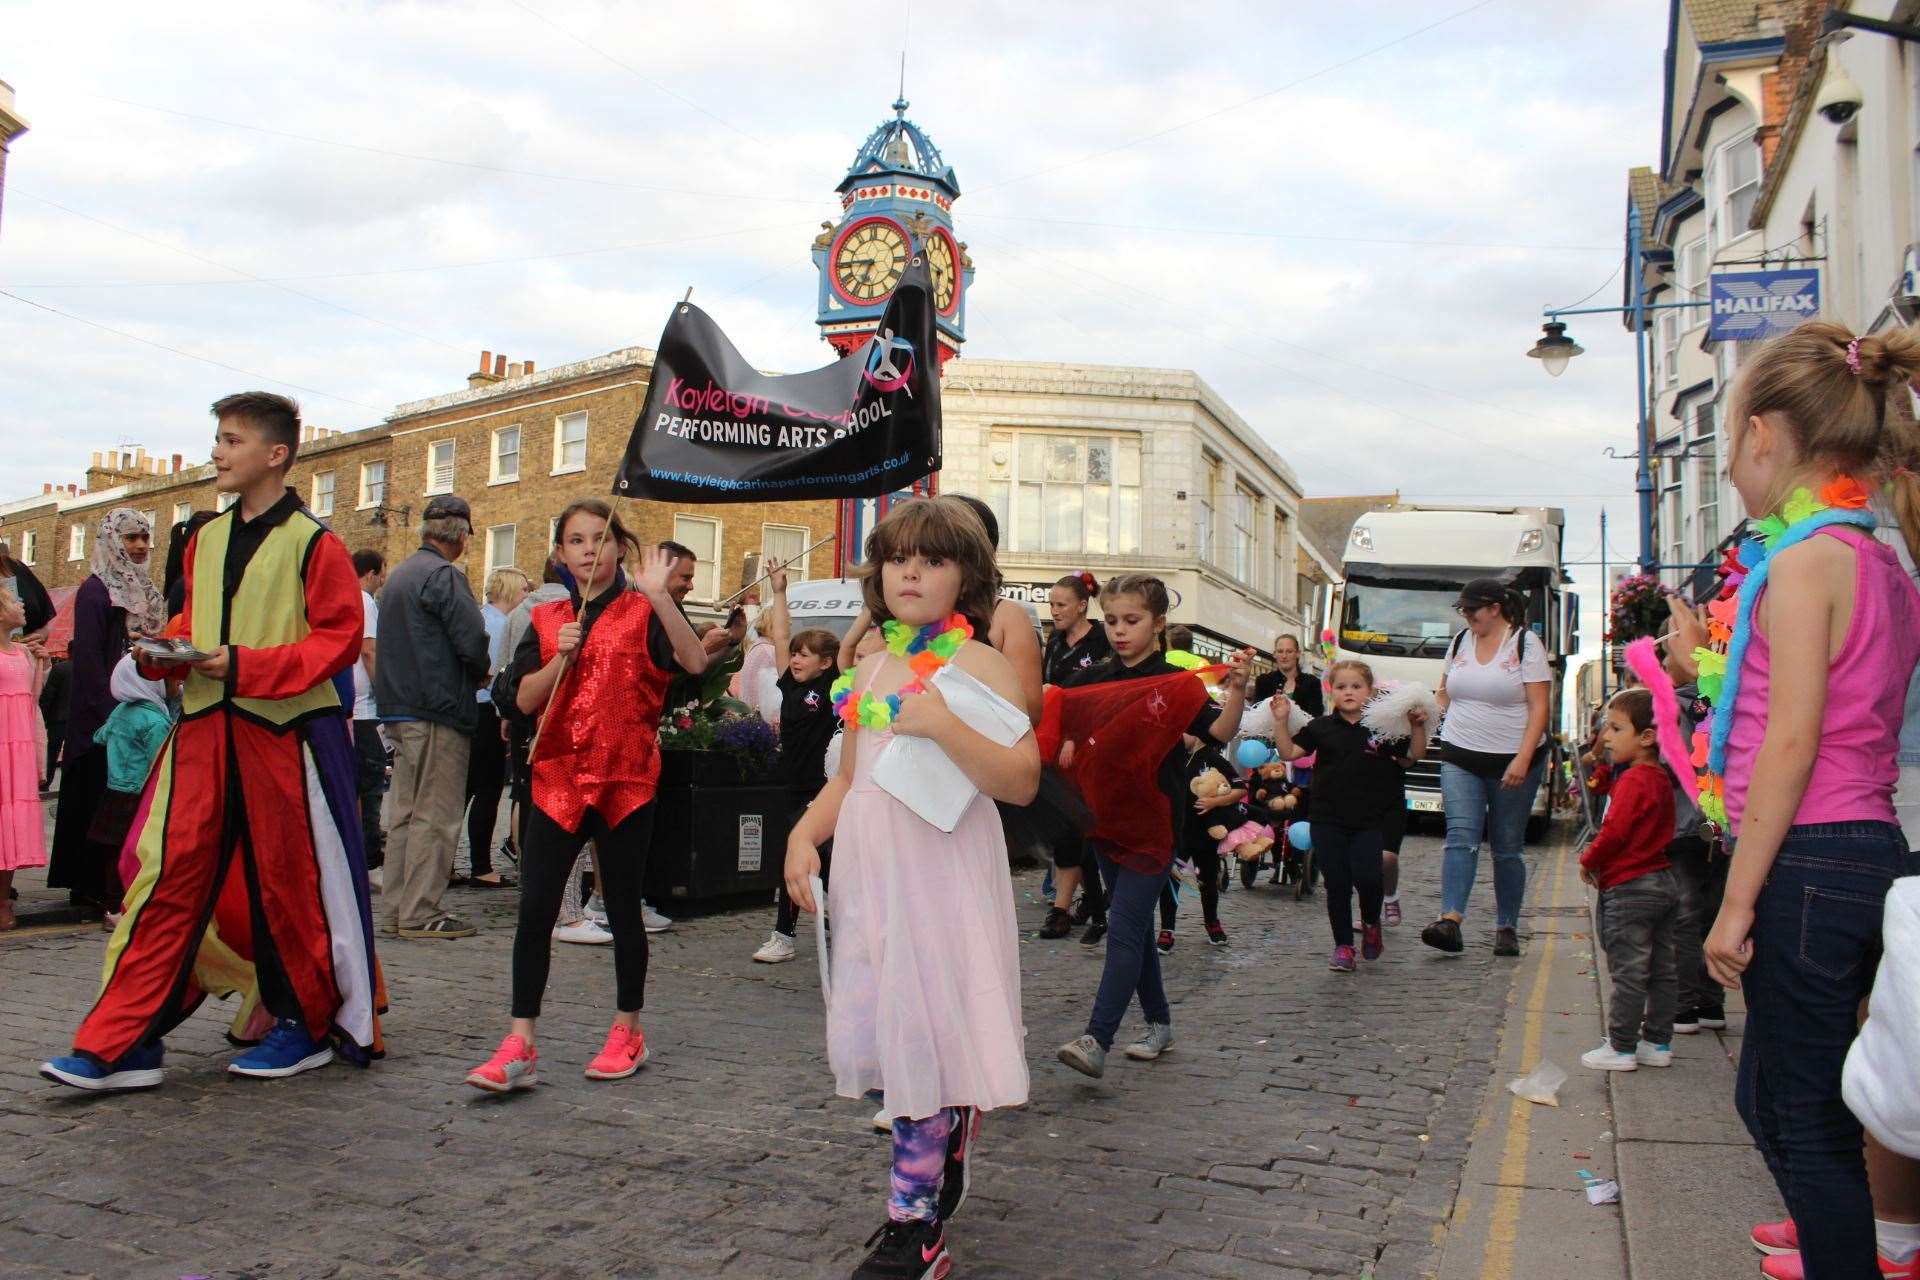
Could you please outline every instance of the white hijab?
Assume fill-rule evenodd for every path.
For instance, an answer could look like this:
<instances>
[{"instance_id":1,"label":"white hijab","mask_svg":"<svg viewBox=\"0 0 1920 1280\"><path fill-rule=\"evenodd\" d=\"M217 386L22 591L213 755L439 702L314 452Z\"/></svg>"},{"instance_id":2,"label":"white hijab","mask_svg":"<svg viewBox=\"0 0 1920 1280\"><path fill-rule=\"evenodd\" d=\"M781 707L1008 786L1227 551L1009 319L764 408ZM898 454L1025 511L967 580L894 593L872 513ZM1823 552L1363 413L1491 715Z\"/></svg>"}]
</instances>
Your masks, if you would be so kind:
<instances>
[{"instance_id":1,"label":"white hijab","mask_svg":"<svg viewBox=\"0 0 1920 1280\"><path fill-rule=\"evenodd\" d=\"M141 674L132 654L122 656L111 673L110 692L115 701L121 703L140 701L154 702L164 710L167 706L166 690L162 681L149 679Z\"/></svg>"}]
</instances>

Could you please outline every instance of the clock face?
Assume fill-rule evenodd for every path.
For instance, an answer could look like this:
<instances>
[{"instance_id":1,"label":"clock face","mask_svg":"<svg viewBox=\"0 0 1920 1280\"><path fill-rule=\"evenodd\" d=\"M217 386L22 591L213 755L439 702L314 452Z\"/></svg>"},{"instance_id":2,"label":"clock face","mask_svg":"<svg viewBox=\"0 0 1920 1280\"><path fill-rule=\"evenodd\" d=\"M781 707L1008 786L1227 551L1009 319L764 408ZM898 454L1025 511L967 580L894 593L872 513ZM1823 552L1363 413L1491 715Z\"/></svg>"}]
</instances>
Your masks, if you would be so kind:
<instances>
[{"instance_id":1,"label":"clock face","mask_svg":"<svg viewBox=\"0 0 1920 1280\"><path fill-rule=\"evenodd\" d=\"M925 249L932 279L934 299L941 314L951 314L956 306L960 284L953 242L943 229L936 228L925 239Z\"/></svg>"},{"instance_id":2,"label":"clock face","mask_svg":"<svg viewBox=\"0 0 1920 1280\"><path fill-rule=\"evenodd\" d=\"M883 219L873 219L856 225L842 238L835 252L832 267L837 287L844 296L857 303L875 302L888 296L898 284L906 266L909 249L905 234L894 224Z\"/></svg>"}]
</instances>

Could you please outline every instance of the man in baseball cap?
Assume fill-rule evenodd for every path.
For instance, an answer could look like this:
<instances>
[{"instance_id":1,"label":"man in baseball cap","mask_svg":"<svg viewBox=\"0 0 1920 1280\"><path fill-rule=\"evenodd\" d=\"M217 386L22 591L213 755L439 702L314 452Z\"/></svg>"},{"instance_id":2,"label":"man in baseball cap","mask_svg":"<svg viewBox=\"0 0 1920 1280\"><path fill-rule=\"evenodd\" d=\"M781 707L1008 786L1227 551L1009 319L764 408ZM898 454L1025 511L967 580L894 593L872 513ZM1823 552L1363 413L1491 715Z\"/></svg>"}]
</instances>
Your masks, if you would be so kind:
<instances>
[{"instance_id":1,"label":"man in baseball cap","mask_svg":"<svg viewBox=\"0 0 1920 1280\"><path fill-rule=\"evenodd\" d=\"M490 665L488 633L466 574L455 562L465 554L473 533L470 505L461 497L449 494L433 497L424 512L420 548L391 572L379 601L379 660L375 669L375 700L395 750L382 898L383 930L416 940L453 939L474 935L474 926L440 909L440 899L448 884L465 798L471 739L479 721L475 690L486 678Z\"/></svg>"}]
</instances>

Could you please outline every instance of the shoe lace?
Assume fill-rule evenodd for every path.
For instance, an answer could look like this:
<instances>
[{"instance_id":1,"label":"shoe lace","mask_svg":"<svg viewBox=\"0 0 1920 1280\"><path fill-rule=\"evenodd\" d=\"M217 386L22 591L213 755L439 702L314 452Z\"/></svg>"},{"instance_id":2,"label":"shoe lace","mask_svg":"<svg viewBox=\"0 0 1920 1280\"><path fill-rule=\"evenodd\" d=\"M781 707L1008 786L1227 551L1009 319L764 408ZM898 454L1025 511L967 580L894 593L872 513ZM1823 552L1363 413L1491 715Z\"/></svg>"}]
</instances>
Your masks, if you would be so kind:
<instances>
[{"instance_id":1,"label":"shoe lace","mask_svg":"<svg viewBox=\"0 0 1920 1280\"><path fill-rule=\"evenodd\" d=\"M500 1045L484 1066L491 1067L502 1067L525 1056L525 1043L516 1036L509 1036Z\"/></svg>"},{"instance_id":2,"label":"shoe lace","mask_svg":"<svg viewBox=\"0 0 1920 1280\"><path fill-rule=\"evenodd\" d=\"M876 1253L883 1254L903 1251L913 1247L912 1237L917 1228L923 1225L916 1220L896 1221L890 1219L867 1238L866 1247L872 1247L878 1242Z\"/></svg>"},{"instance_id":3,"label":"shoe lace","mask_svg":"<svg viewBox=\"0 0 1920 1280\"><path fill-rule=\"evenodd\" d=\"M277 1048L304 1037L304 1027L295 1019L281 1019L276 1021L265 1037L262 1046Z\"/></svg>"}]
</instances>

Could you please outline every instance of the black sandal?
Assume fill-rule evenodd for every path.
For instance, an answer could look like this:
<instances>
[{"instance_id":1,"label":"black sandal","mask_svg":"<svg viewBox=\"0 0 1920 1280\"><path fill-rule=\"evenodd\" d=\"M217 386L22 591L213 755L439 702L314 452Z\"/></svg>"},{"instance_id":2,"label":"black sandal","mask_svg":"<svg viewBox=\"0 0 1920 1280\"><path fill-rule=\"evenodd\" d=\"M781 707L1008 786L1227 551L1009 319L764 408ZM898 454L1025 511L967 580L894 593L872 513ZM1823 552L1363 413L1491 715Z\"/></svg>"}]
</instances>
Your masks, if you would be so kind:
<instances>
[{"instance_id":1,"label":"black sandal","mask_svg":"<svg viewBox=\"0 0 1920 1280\"><path fill-rule=\"evenodd\" d=\"M466 884L470 887L495 890L513 888L517 888L517 880L503 873L493 872L494 879L489 879L482 876L471 876L466 879Z\"/></svg>"}]
</instances>

